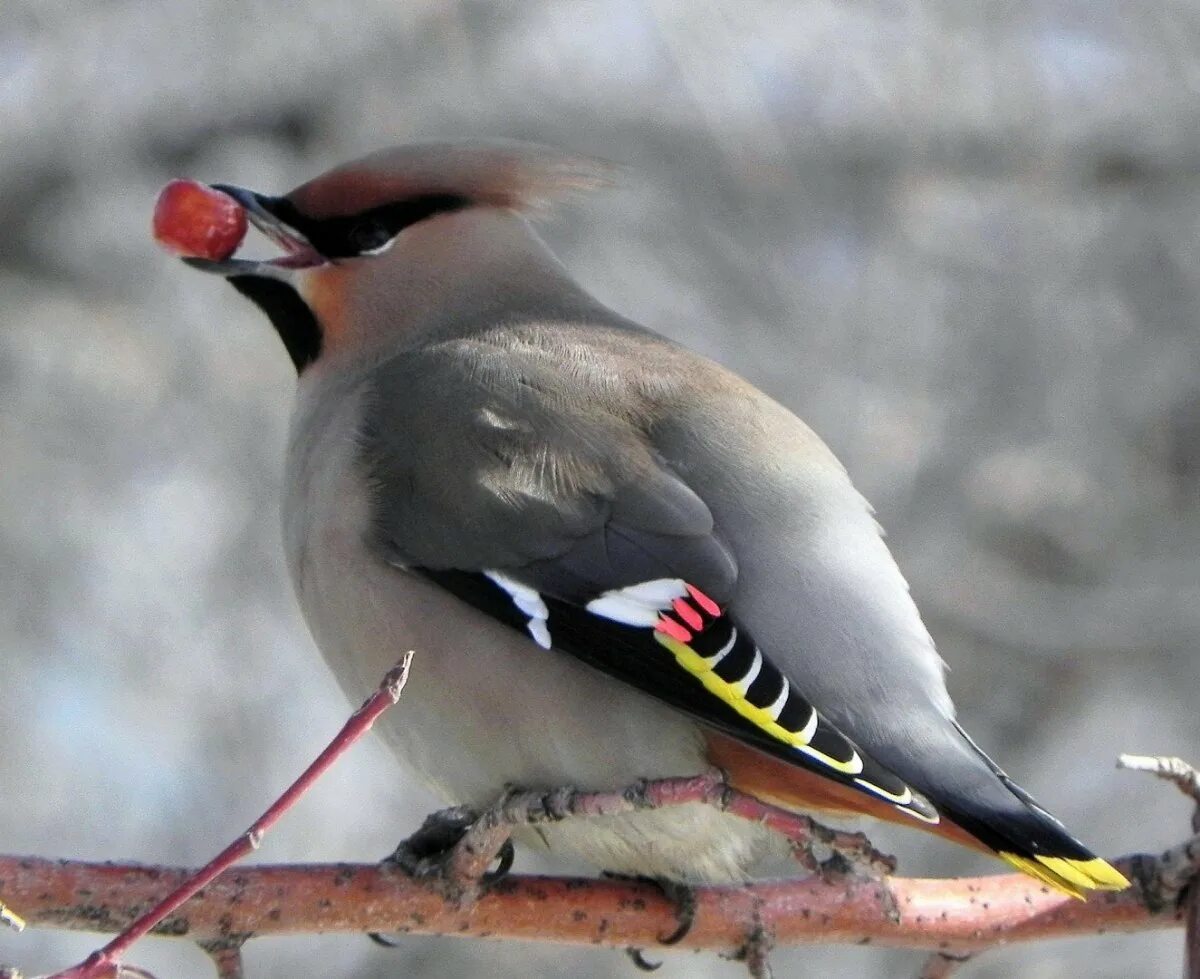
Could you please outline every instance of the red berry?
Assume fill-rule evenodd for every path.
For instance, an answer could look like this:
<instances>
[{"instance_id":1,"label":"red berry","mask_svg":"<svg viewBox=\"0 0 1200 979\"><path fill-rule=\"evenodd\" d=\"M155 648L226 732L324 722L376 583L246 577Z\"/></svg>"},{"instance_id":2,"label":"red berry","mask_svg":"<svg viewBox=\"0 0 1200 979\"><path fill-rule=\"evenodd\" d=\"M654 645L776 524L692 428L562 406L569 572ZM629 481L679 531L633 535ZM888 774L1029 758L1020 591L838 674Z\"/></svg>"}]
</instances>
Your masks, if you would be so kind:
<instances>
[{"instance_id":1,"label":"red berry","mask_svg":"<svg viewBox=\"0 0 1200 979\"><path fill-rule=\"evenodd\" d=\"M168 250L181 255L223 261L236 251L247 231L247 215L241 204L226 194L195 181L178 179L170 181L163 189L156 202L153 218L153 231L155 239Z\"/></svg>"}]
</instances>

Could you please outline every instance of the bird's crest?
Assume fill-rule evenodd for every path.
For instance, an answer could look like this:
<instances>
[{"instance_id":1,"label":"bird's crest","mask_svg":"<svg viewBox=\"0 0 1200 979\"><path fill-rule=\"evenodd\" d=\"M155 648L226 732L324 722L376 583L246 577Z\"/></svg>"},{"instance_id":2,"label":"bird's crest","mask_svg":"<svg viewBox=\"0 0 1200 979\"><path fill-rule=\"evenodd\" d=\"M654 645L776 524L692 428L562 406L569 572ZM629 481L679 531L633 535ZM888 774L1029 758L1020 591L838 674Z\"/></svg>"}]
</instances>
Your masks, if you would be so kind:
<instances>
[{"instance_id":1,"label":"bird's crest","mask_svg":"<svg viewBox=\"0 0 1200 979\"><path fill-rule=\"evenodd\" d=\"M394 202L419 199L458 199L467 204L537 211L566 196L611 185L618 170L617 165L535 144L495 141L481 142L415 144L385 149L339 166L294 189L286 197L296 209L309 218L317 220L361 213Z\"/></svg>"}]
</instances>

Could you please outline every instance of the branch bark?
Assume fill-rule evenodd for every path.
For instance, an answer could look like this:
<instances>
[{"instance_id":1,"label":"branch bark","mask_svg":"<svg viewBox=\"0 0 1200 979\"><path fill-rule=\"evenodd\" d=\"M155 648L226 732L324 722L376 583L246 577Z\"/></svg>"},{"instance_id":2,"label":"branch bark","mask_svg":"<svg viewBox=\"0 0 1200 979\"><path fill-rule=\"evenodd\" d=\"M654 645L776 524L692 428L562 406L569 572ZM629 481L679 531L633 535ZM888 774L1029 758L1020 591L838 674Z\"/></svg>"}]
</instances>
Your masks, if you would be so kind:
<instances>
[{"instance_id":1,"label":"branch bark","mask_svg":"<svg viewBox=\"0 0 1200 979\"><path fill-rule=\"evenodd\" d=\"M245 867L223 874L155 928L156 933L207 943L245 940L253 936L376 931L623 947L652 947L676 926L675 907L652 885L620 880L509 876L488 887L475 902L463 905L387 866L342 864ZM1116 863L1136 884L1126 891L1097 893L1085 902L1069 899L1020 874L948 880L893 878L883 882L850 877L834 881L812 878L728 888L699 888L693 929L675 948L738 952L759 927L778 945L852 943L935 950L955 954L978 951L1000 943L1027 942L1050 938L1179 927L1183 912L1155 891L1157 858L1139 854ZM117 931L189 873L181 869L0 856L0 886L32 925L94 931Z\"/></svg>"},{"instance_id":2,"label":"branch bark","mask_svg":"<svg viewBox=\"0 0 1200 979\"><path fill-rule=\"evenodd\" d=\"M867 875L840 871L802 879L734 887L697 888L692 926L674 948L717 951L744 959L754 975L768 976L767 952L773 945L856 943L932 950L922 974L929 979L950 976L962 960L995 945L1060 937L1171 928L1195 917L1188 894L1200 863L1200 835L1156 856L1134 855L1114 862L1134 884L1125 892L1095 892L1085 901L1073 900L1022 874L958 880L924 880L883 876L895 866L860 834L839 833L736 792L716 772L700 776L641 783L619 792L510 793L473 822L449 852L442 880L410 877L395 864L256 867L226 871L153 926L156 934L188 937L212 953L225 976L241 976L240 945L253 936L325 932L392 932L598 945L622 949L655 947L676 929L678 908L658 887L633 881L542 877L479 878L517 825L701 802L768 824L794 841L802 861L811 842L832 846ZM197 877L185 869L0 857L0 890L32 925L95 931L118 931L135 921L149 928L145 908L165 906L161 894ZM1152 771L1200 798L1200 776L1178 759L1122 759L1122 766ZM355 723L369 726L370 713Z\"/></svg>"}]
</instances>

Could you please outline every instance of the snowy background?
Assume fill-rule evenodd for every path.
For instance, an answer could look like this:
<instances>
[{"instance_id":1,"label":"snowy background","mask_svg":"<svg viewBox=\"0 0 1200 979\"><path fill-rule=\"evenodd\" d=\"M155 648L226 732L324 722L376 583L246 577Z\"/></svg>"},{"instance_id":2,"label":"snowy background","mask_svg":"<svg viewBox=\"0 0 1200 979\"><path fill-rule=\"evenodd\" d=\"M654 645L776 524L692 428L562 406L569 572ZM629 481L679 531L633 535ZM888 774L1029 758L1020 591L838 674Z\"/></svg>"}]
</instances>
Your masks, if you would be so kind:
<instances>
[{"instance_id":1,"label":"snowy background","mask_svg":"<svg viewBox=\"0 0 1200 979\"><path fill-rule=\"evenodd\" d=\"M544 232L585 284L616 309L726 362L804 416L838 452L877 511L951 671L949 682L969 728L1028 788L1104 854L1157 849L1186 831L1186 807L1169 788L1112 769L1120 750L1200 755L1200 331L1200 6L1195 2L887 0L546 0L523 3L368 0L359 4L6 0L0 5L0 448L0 851L68 857L196 864L243 827L342 722L348 708L309 640L285 577L277 528L282 449L294 378L278 340L258 312L220 281L192 273L154 248L147 229L156 189L176 175L281 191L345 158L395 141L483 135L532 138L629 164L625 186L562 211ZM253 941L246 954L251 976L633 976L620 953L409 937L392 953L353 936ZM435 806L374 742L360 746L265 842L260 860L377 859ZM1182 958L1177 934L1061 942L988 954L963 972L968 977L1174 976ZM869 977L912 974L921 955L854 948L779 951L778 975ZM36 931L0 935L0 960L34 973L68 965L96 943L93 936ZM987 860L913 834L880 835L910 873L984 872ZM133 957L164 979L212 974L194 946L155 940ZM662 977L739 977L741 966L688 955L668 956Z\"/></svg>"}]
</instances>

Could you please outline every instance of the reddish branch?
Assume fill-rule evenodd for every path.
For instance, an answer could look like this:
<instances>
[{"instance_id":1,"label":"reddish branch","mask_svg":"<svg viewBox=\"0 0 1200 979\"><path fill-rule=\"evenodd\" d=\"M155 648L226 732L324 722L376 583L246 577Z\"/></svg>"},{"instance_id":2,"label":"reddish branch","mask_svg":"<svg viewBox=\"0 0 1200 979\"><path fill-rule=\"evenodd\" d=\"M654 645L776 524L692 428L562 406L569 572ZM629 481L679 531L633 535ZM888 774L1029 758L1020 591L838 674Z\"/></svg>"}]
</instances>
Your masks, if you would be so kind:
<instances>
[{"instance_id":1,"label":"reddish branch","mask_svg":"<svg viewBox=\"0 0 1200 979\"><path fill-rule=\"evenodd\" d=\"M1085 903L1067 898L1024 875L952 880L891 879L894 861L872 849L864 835L834 832L803 816L777 809L730 789L719 774L641 783L622 792L583 793L567 789L546 793L511 793L473 822L445 860L431 862L442 872L434 887L388 864L257 867L216 874L250 849L293 799L398 698L407 673L407 659L293 787L242 837L199 873L172 869L0 857L0 892L33 925L97 931L126 930L86 963L59 976L90 979L117 974L118 955L146 932L187 937L207 949L223 978L241 979L240 945L253 936L324 932L404 932L644 948L677 930L677 909L656 887L629 881L509 876L493 883L482 877L517 825L702 803L763 823L789 837L806 867L822 871L810 855L813 843L829 846L866 875L827 871L802 880L697 890L694 923L677 947L741 954L755 975L768 975L766 953L773 944L864 943L935 950L921 974L928 979L948 978L966 957L995 945L1067 936L1171 928L1197 915L1190 903L1178 900L1200 867L1200 836L1155 857L1134 855L1115 863L1135 883L1128 891L1093 893ZM1173 759L1123 759L1123 765L1154 771L1200 799L1200 776Z\"/></svg>"},{"instance_id":2,"label":"reddish branch","mask_svg":"<svg viewBox=\"0 0 1200 979\"><path fill-rule=\"evenodd\" d=\"M444 898L429 886L379 864L240 867L220 877L162 922L155 932L205 943L239 941L252 936L374 931L540 941L615 947L651 947L676 927L675 908L655 886L620 880L511 876L489 886L476 902L462 904ZM1128 932L1178 927L1182 912L1149 896L1140 881L1153 882L1154 857L1137 856L1116 863L1139 884L1123 892L1098 893L1085 902L1065 898L1022 874L953 880L892 878L887 883L899 914L892 915L882 882L850 877L835 881L811 878L738 887L698 889L695 925L677 948L738 951L758 921L779 945L861 943L962 953L998 944L1112 932ZM147 906L188 872L166 868L0 857L0 886L32 925L109 932L128 924L131 909Z\"/></svg>"},{"instance_id":3,"label":"reddish branch","mask_svg":"<svg viewBox=\"0 0 1200 979\"><path fill-rule=\"evenodd\" d=\"M1177 898L1195 872L1200 840L1193 839L1158 856L1132 856L1116 862L1135 885L1125 892L1094 893L1086 903L1069 899L1023 875L954 880L873 879L851 875L698 890L695 922L679 948L738 952L756 935L776 944L863 943L937 950L922 974L930 978L949 976L963 957L1001 943L1177 927L1184 916ZM476 889L472 900L460 900L386 865L317 865L249 868L225 873L156 927L159 934L189 937L217 954L257 935L381 931L601 945L618 948L654 946L676 926L676 909L656 887L625 881L512 876ZM186 875L180 870L0 857L0 891L35 925L103 931L123 928L136 912ZM479 820L460 845L450 867L483 869L513 822L665 806L702 798L750 816L738 794L718 789L720 779L708 776L643 784L621 793L512 794ZM792 835L859 849L871 862L880 859L854 835L831 834L799 816L788 828ZM225 957L226 975L239 976L240 962L232 953ZM775 819L766 808L756 815Z\"/></svg>"}]
</instances>

